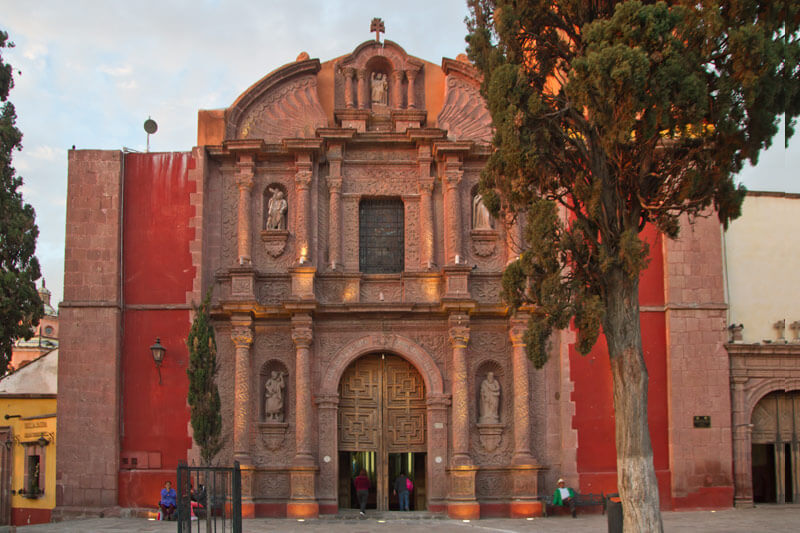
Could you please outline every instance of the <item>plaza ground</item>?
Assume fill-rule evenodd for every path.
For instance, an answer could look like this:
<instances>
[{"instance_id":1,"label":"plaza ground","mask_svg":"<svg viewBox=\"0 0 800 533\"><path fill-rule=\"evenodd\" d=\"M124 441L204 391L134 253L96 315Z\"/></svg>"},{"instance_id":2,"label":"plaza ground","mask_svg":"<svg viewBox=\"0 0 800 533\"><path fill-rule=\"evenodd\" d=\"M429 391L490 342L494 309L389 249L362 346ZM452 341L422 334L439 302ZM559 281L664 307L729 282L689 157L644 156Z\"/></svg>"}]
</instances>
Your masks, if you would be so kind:
<instances>
[{"instance_id":1,"label":"plaza ground","mask_svg":"<svg viewBox=\"0 0 800 533\"><path fill-rule=\"evenodd\" d=\"M422 513L391 513L371 514L364 521L354 517L335 517L301 521L286 519L250 519L243 522L243 532L248 533L279 532L297 533L304 532L357 533L386 532L429 533L433 528L438 532L469 533L576 532L607 532L607 516L597 514L580 515L575 520L568 516L537 518L532 520L508 519L487 519L471 521L458 521L432 517ZM754 508L714 511L666 512L662 513L665 532L707 532L711 533L778 532L795 531L800 523L800 505L760 505ZM177 530L176 522L158 522L132 518L97 518L21 527L17 527L17 531L27 533L76 533L173 532ZM193 523L193 532L198 527Z\"/></svg>"}]
</instances>

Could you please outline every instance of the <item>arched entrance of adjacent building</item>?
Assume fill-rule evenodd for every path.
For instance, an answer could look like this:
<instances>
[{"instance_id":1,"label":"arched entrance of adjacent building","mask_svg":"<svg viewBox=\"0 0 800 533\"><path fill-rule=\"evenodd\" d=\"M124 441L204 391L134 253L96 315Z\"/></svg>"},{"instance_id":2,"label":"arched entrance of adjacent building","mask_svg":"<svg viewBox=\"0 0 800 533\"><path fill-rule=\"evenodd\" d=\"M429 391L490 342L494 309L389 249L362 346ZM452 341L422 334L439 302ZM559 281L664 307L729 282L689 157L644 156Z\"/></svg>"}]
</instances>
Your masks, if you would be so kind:
<instances>
[{"instance_id":1,"label":"arched entrance of adjacent building","mask_svg":"<svg viewBox=\"0 0 800 533\"><path fill-rule=\"evenodd\" d=\"M397 498L391 488L393 481L402 470L415 482L411 497L412 509L421 510L425 508L426 496L426 393L423 378L414 366L401 357L387 353L372 353L360 357L351 363L343 373L339 385L338 419L339 483L338 497L340 509L357 507L352 481L360 469L366 469L372 483L368 508L383 510L398 509Z\"/></svg>"},{"instance_id":2,"label":"arched entrance of adjacent building","mask_svg":"<svg viewBox=\"0 0 800 533\"><path fill-rule=\"evenodd\" d=\"M757 404L752 413L752 467L753 501L757 503L800 503L800 391L778 391L765 395Z\"/></svg>"}]
</instances>

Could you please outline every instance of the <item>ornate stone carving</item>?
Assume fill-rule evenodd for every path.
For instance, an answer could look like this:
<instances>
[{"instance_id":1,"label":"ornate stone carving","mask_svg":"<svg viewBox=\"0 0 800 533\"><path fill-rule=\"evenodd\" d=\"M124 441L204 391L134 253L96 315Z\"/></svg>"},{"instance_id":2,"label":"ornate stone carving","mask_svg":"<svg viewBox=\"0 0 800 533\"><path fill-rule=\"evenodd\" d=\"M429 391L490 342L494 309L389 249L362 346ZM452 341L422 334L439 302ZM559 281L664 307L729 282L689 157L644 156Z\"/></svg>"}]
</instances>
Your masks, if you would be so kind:
<instances>
[{"instance_id":1,"label":"ornate stone carving","mask_svg":"<svg viewBox=\"0 0 800 533\"><path fill-rule=\"evenodd\" d=\"M256 486L257 490L255 497L275 499L284 499L289 497L289 476L287 472L263 471L259 471L257 475Z\"/></svg>"},{"instance_id":2,"label":"ornate stone carving","mask_svg":"<svg viewBox=\"0 0 800 533\"><path fill-rule=\"evenodd\" d=\"M267 252L271 257L276 258L283 254L289 237L289 232L285 230L277 230L262 230L261 234L262 242L263 240Z\"/></svg>"},{"instance_id":3,"label":"ornate stone carving","mask_svg":"<svg viewBox=\"0 0 800 533\"><path fill-rule=\"evenodd\" d=\"M507 498L511 495L511 484L508 472L504 470L482 469L476 473L476 494L479 499L484 500L499 500Z\"/></svg>"},{"instance_id":4,"label":"ornate stone carving","mask_svg":"<svg viewBox=\"0 0 800 533\"><path fill-rule=\"evenodd\" d=\"M492 141L492 125L491 116L476 84L471 83L465 79L452 75L447 75L445 102L441 111L437 118L437 123L440 128L448 130L448 139L471 140L487 143Z\"/></svg>"},{"instance_id":5,"label":"ornate stone carving","mask_svg":"<svg viewBox=\"0 0 800 533\"><path fill-rule=\"evenodd\" d=\"M237 326L231 329L231 339L236 348L249 348L253 341L253 333L251 327L247 326Z\"/></svg>"},{"instance_id":6,"label":"ornate stone carving","mask_svg":"<svg viewBox=\"0 0 800 533\"><path fill-rule=\"evenodd\" d=\"M502 441L502 435L504 427L502 424L496 423L478 423L478 429L480 442L483 448L488 452L493 452L498 448Z\"/></svg>"},{"instance_id":7,"label":"ornate stone carving","mask_svg":"<svg viewBox=\"0 0 800 533\"><path fill-rule=\"evenodd\" d=\"M259 423L259 429L261 436L262 442L267 449L271 451L275 451L281 448L284 442L287 429L289 425L288 423L276 422Z\"/></svg>"},{"instance_id":8,"label":"ornate stone carving","mask_svg":"<svg viewBox=\"0 0 800 533\"><path fill-rule=\"evenodd\" d=\"M275 280L273 281L266 281L260 284L257 297L260 305L277 305L290 297L291 293L291 286L289 280Z\"/></svg>"},{"instance_id":9,"label":"ornate stone carving","mask_svg":"<svg viewBox=\"0 0 800 533\"><path fill-rule=\"evenodd\" d=\"M470 293L473 299L480 303L489 304L500 304L501 282L499 276L490 278L471 276L469 283L470 287Z\"/></svg>"},{"instance_id":10,"label":"ornate stone carving","mask_svg":"<svg viewBox=\"0 0 800 533\"><path fill-rule=\"evenodd\" d=\"M488 257L495 253L496 249L497 236L497 232L491 229L475 229L470 232L472 247L472 252L479 257Z\"/></svg>"},{"instance_id":11,"label":"ornate stone carving","mask_svg":"<svg viewBox=\"0 0 800 533\"><path fill-rule=\"evenodd\" d=\"M245 113L238 131L238 138L262 139L270 143L276 143L286 138L314 137L316 129L327 126L327 118L318 98L316 75L308 75L285 82L267 92L260 101L252 105Z\"/></svg>"}]
</instances>

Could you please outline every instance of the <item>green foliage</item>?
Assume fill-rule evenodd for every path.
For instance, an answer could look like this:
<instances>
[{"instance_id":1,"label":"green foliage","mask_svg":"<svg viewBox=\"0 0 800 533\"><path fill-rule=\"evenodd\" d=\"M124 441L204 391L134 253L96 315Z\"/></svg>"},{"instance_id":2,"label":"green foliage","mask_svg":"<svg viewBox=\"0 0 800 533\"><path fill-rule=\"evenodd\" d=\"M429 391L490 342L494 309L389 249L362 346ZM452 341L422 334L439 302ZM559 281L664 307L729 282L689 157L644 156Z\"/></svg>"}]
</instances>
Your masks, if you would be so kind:
<instances>
[{"instance_id":1,"label":"green foliage","mask_svg":"<svg viewBox=\"0 0 800 533\"><path fill-rule=\"evenodd\" d=\"M528 249L505 270L502 295L513 308L533 304L535 309L526 339L529 356L538 367L546 362L547 339L552 329L565 327L572 318L578 331L577 348L586 354L597 340L602 323L619 310L607 308L609 291L620 290L608 280L628 279L635 282L648 263L649 246L639 235L648 223L669 237L677 237L681 217L709 216L713 209L724 225L739 215L745 191L732 180L747 160L754 163L778 131L781 114L785 115L787 139L792 133L800 108L799 28L800 6L790 1L718 0L629 1L600 0L467 0L470 8L468 54L483 75L482 91L493 118L495 150L482 173L481 190L488 208L495 214L527 213L525 237Z\"/></svg>"},{"instance_id":2,"label":"green foliage","mask_svg":"<svg viewBox=\"0 0 800 533\"><path fill-rule=\"evenodd\" d=\"M0 119L0 365L5 369L11 356L14 340L18 338L29 339L43 314L43 304L37 292L35 282L40 276L40 268L35 252L38 229L35 223L35 211L29 204L25 203L19 190L23 182L12 167L12 153L21 149L22 134L16 126L16 115L14 105L7 99L13 84L13 68L2 59L2 49L15 46L7 41L8 34L0 30Z\"/></svg>"},{"instance_id":3,"label":"green foliage","mask_svg":"<svg viewBox=\"0 0 800 533\"><path fill-rule=\"evenodd\" d=\"M225 444L221 434L222 427L221 402L215 379L218 369L216 357L217 353L214 333L209 314L211 292L209 291L199 308L195 309L195 317L186 342L189 352L189 366L187 370L189 381L188 403L191 409L191 422L195 442L200 446L202 462L208 466Z\"/></svg>"}]
</instances>

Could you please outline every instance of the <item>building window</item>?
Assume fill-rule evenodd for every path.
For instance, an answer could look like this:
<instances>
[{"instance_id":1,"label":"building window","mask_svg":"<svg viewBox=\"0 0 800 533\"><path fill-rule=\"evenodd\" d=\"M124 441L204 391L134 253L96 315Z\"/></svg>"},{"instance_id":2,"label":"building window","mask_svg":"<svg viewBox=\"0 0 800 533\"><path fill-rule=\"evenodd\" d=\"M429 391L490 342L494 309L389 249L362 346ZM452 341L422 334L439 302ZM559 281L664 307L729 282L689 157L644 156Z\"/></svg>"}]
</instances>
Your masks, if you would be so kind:
<instances>
[{"instance_id":1,"label":"building window","mask_svg":"<svg viewBox=\"0 0 800 533\"><path fill-rule=\"evenodd\" d=\"M359 208L359 261L360 271L364 273L401 273L404 268L404 208L402 200L397 198L390 199L365 199L361 201Z\"/></svg>"}]
</instances>

